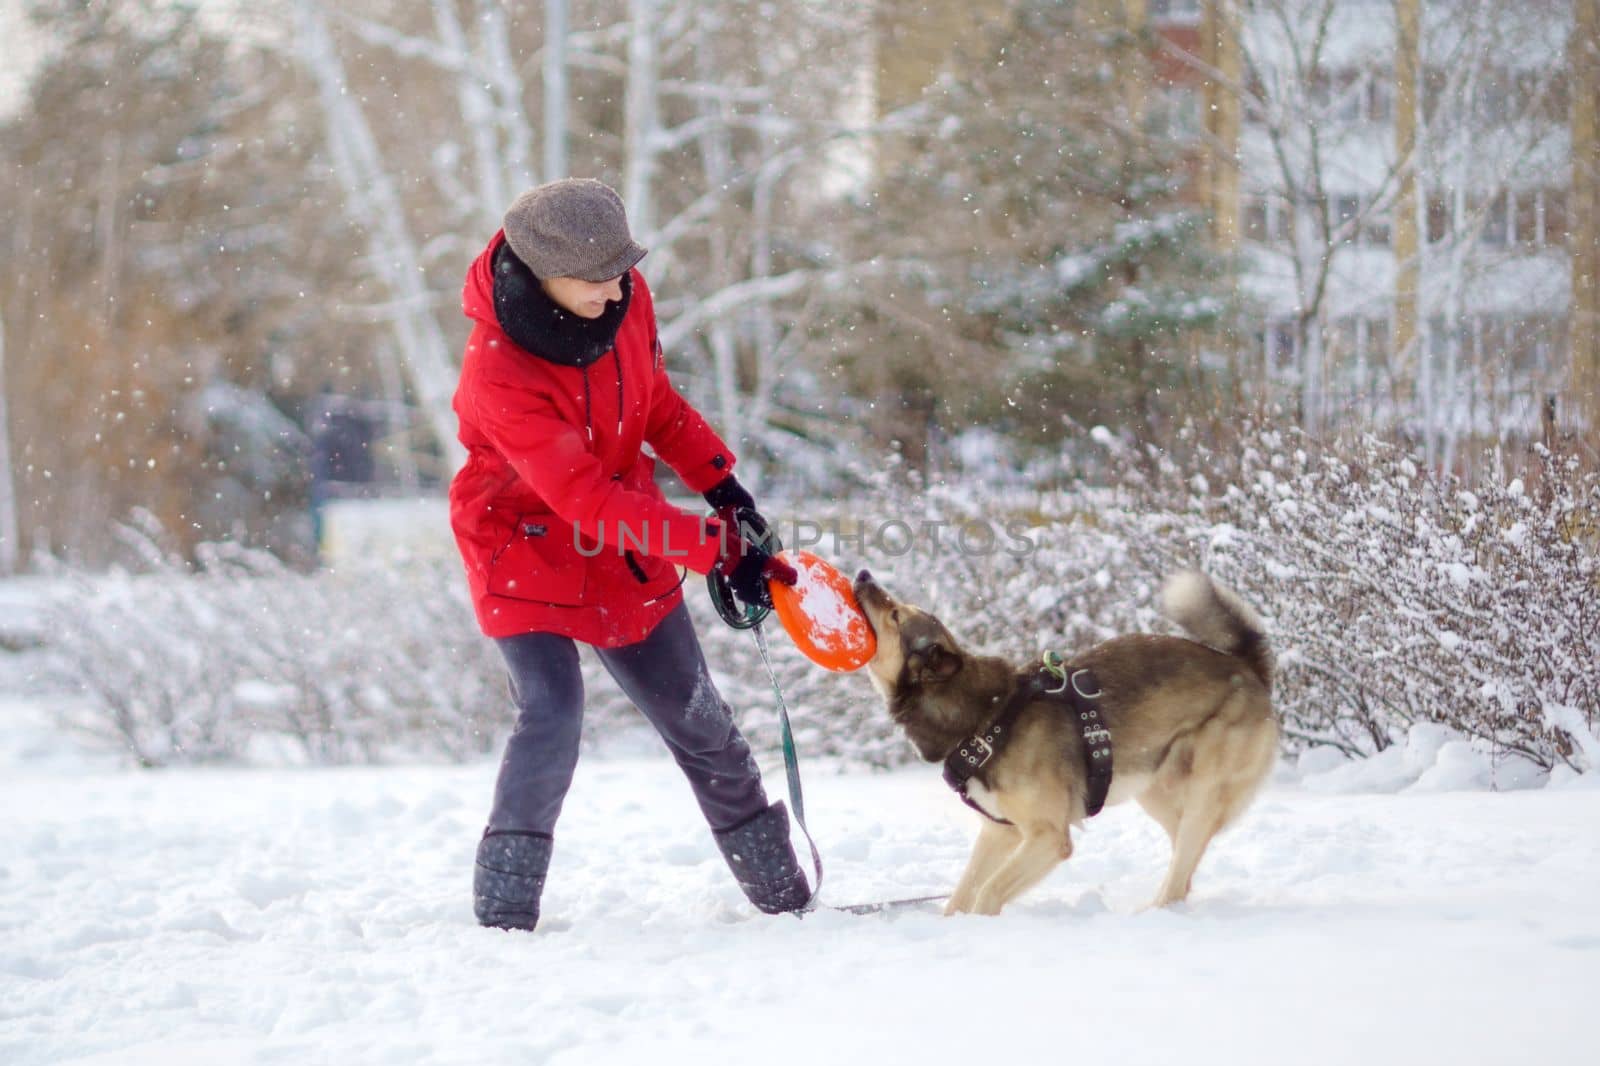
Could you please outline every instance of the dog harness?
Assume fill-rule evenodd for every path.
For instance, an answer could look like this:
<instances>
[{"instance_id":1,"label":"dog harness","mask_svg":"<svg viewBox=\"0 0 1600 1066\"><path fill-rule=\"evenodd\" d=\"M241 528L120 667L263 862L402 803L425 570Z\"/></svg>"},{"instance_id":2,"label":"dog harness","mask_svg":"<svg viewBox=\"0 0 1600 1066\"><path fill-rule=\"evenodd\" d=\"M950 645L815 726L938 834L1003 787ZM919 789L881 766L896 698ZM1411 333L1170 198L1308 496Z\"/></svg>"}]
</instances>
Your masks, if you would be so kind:
<instances>
[{"instance_id":1,"label":"dog harness","mask_svg":"<svg viewBox=\"0 0 1600 1066\"><path fill-rule=\"evenodd\" d=\"M1104 807L1114 769L1111 736L1100 714L1101 686L1090 669L1069 667L1055 652L1045 652L1040 667L1022 680L1000 714L984 729L962 741L944 760L943 778L967 805L1002 825L1012 823L987 812L968 795L968 782L982 770L1007 742L1022 711L1035 700L1045 700L1064 708L1078 725L1086 769L1087 793L1085 797L1086 816L1093 817Z\"/></svg>"}]
</instances>

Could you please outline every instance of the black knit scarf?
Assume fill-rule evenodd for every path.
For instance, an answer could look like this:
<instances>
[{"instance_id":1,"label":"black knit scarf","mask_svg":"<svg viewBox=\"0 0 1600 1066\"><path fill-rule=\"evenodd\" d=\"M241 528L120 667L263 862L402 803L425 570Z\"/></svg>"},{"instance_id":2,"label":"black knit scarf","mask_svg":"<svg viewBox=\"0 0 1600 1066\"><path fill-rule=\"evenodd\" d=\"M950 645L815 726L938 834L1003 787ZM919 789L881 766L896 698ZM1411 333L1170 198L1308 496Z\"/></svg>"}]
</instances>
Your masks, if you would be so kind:
<instances>
[{"instance_id":1,"label":"black knit scarf","mask_svg":"<svg viewBox=\"0 0 1600 1066\"><path fill-rule=\"evenodd\" d=\"M596 362L613 348L616 336L631 301L631 277L626 273L621 278L622 300L608 304L602 315L594 319L587 319L562 309L545 293L537 277L512 251L508 244L502 243L493 259L493 298L496 316L501 327L519 347L546 361L564 366L584 368Z\"/></svg>"}]
</instances>

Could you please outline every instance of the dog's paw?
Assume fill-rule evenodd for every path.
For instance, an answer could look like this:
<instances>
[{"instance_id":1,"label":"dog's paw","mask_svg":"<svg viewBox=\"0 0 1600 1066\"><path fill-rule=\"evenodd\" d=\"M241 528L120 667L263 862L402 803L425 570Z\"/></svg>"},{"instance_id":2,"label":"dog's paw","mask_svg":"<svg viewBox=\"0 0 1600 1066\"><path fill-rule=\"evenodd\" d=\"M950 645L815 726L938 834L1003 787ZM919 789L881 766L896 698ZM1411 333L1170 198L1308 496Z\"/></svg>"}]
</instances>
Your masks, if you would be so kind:
<instances>
[{"instance_id":1,"label":"dog's paw","mask_svg":"<svg viewBox=\"0 0 1600 1066\"><path fill-rule=\"evenodd\" d=\"M1005 901L997 895L980 892L977 897L971 909L971 913L989 916L995 916L999 915L1004 905Z\"/></svg>"},{"instance_id":2,"label":"dog's paw","mask_svg":"<svg viewBox=\"0 0 1600 1066\"><path fill-rule=\"evenodd\" d=\"M1171 897L1159 894L1155 899L1140 909L1140 913L1155 911L1164 911L1172 913L1188 913L1187 897Z\"/></svg>"}]
</instances>

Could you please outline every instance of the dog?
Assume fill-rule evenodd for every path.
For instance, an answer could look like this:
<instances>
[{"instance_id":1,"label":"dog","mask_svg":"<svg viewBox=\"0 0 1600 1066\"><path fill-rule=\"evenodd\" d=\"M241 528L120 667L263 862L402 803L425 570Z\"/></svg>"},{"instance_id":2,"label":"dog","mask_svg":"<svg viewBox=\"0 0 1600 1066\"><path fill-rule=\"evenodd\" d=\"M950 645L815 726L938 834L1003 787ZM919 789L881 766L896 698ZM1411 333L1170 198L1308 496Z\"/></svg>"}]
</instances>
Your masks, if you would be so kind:
<instances>
[{"instance_id":1,"label":"dog","mask_svg":"<svg viewBox=\"0 0 1600 1066\"><path fill-rule=\"evenodd\" d=\"M1273 662L1265 628L1257 613L1230 590L1196 570L1170 577L1163 589L1163 613L1195 638L1142 634L1115 637L1072 658L1070 670L1088 669L1099 686L1096 706L1110 737L1111 773L1107 805L1134 800L1166 831L1173 847L1170 866L1152 905L1165 907L1187 899L1196 867L1214 835L1241 815L1271 770L1280 734L1270 697ZM998 658L968 653L933 614L896 600L863 569L853 583L856 597L876 636L876 650L866 668L891 717L925 761L942 762L967 740L983 732L1014 696L1020 709L1004 743L965 784L965 798L987 816L944 913L996 914L1072 854L1071 829L1089 815L1085 749L1092 744L1069 707L1025 687L1032 673Z\"/></svg>"}]
</instances>

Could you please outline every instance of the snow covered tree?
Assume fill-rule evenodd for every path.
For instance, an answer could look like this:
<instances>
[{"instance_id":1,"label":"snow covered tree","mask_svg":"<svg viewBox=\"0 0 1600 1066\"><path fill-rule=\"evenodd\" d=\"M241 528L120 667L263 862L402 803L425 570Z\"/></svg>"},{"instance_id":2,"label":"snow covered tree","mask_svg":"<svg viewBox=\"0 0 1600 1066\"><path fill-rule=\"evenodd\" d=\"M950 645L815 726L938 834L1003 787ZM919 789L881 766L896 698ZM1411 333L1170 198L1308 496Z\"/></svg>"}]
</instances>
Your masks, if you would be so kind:
<instances>
[{"instance_id":1,"label":"snow covered tree","mask_svg":"<svg viewBox=\"0 0 1600 1066\"><path fill-rule=\"evenodd\" d=\"M528 113L557 116L543 129L545 155L575 174L606 179L623 193L636 235L652 252L646 268L656 293L664 346L677 365L681 387L749 452L751 475L805 415L793 398L805 375L788 375L780 402L777 385L812 336L788 327L814 292L847 267L813 241L817 188L829 180L830 148L867 135L841 117L856 94L867 5L636 0L627 6L572 2L551 6L544 21L512 17L491 0L468 4L437 0L427 10L379 3L333 6L317 0L297 0L301 30L283 43L316 79L327 118L329 157L365 239L377 314L395 334L398 359L437 438L454 435L446 382L460 325L453 311L461 268L495 226L512 195L541 176L532 174ZM524 80L518 58L544 52L542 81Z\"/></svg>"},{"instance_id":2,"label":"snow covered tree","mask_svg":"<svg viewBox=\"0 0 1600 1066\"><path fill-rule=\"evenodd\" d=\"M135 506L149 509L184 543L233 535L292 553L305 536L298 432L276 408L297 366L314 359L332 367L340 361L336 324L308 314L307 297L349 265L337 239L340 227L314 210L322 198L295 142L300 128L287 71L263 50L211 37L192 10L153 2L144 5L37 5L42 34L56 43L34 80L26 106L0 130L3 229L10 252L0 291L8 326L8 389L21 524L28 546L99 561L114 549L109 529Z\"/></svg>"},{"instance_id":3,"label":"snow covered tree","mask_svg":"<svg viewBox=\"0 0 1600 1066\"><path fill-rule=\"evenodd\" d=\"M872 302L859 311L873 359L862 359L856 374L885 404L895 432L918 455L928 432L949 433L978 421L992 423L1039 442L1060 441L1064 416L1160 435L1183 399L1206 387L1205 337L1227 325L1229 264L1210 251L1205 217L1185 192L1190 146L1145 105L1142 87L1152 81L1148 40L1118 15L1037 0L1012 0L945 58L943 69L922 94L915 133L883 148L862 238L878 244L878 253L917 265L871 287Z\"/></svg>"}]
</instances>

